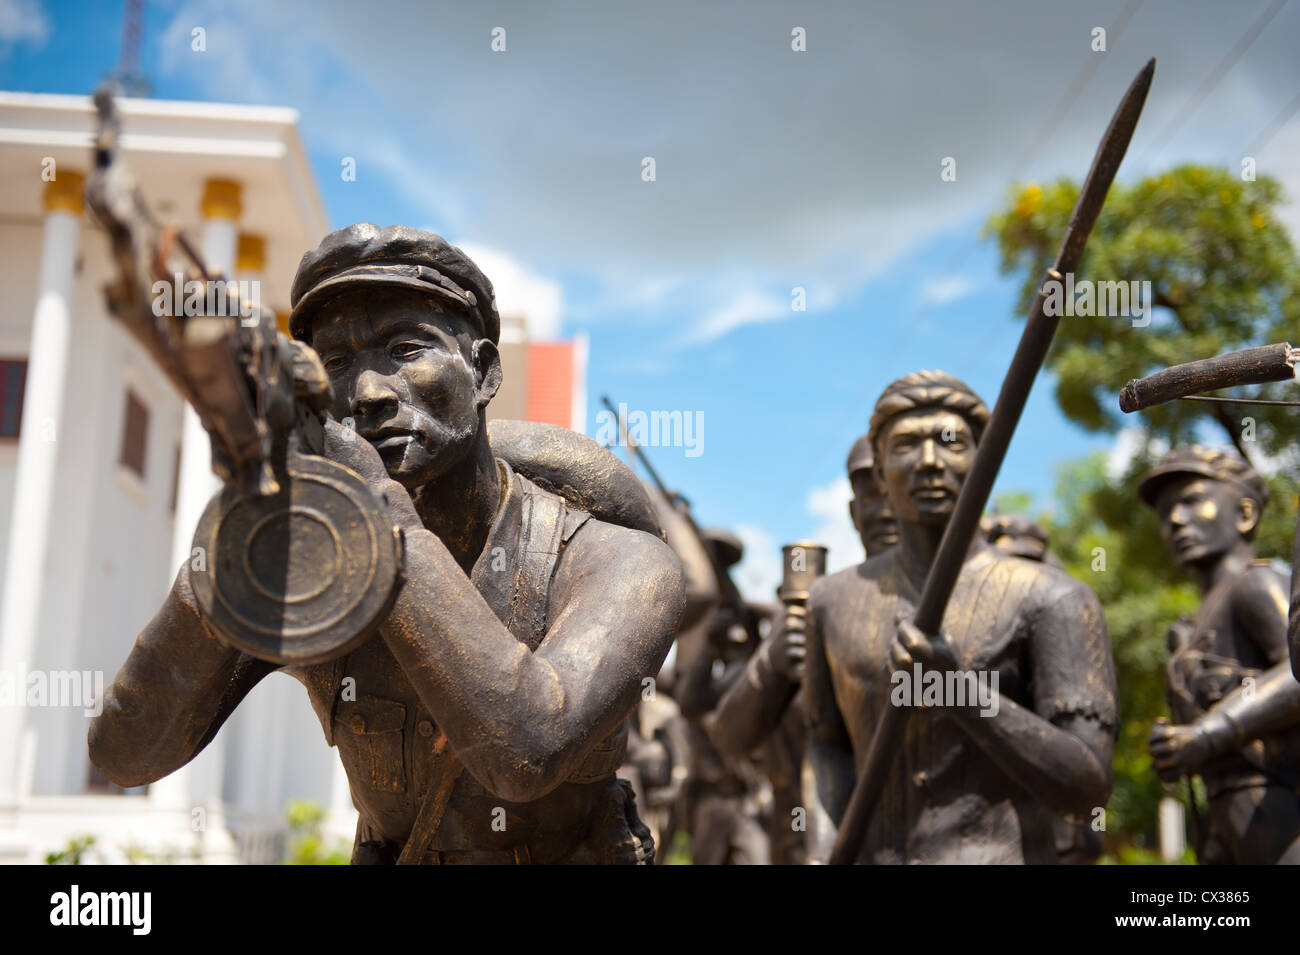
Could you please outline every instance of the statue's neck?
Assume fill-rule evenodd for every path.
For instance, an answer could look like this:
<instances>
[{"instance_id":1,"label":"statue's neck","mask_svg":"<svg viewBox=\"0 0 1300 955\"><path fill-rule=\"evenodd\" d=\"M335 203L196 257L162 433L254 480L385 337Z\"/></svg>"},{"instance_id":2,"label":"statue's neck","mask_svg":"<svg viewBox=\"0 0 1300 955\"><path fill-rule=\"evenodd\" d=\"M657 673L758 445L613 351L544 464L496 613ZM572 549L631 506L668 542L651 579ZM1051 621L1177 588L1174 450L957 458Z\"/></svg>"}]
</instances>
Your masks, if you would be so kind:
<instances>
[{"instance_id":1,"label":"statue's neck","mask_svg":"<svg viewBox=\"0 0 1300 955\"><path fill-rule=\"evenodd\" d=\"M918 592L922 591L928 574L947 524L925 524L899 520L899 531L898 555L905 575Z\"/></svg>"},{"instance_id":2,"label":"statue's neck","mask_svg":"<svg viewBox=\"0 0 1300 955\"><path fill-rule=\"evenodd\" d=\"M924 524L899 520L899 542L897 546L897 554L904 573L919 594L923 592L927 576L934 561L947 524ZM968 550L965 558L966 562L986 545L977 534Z\"/></svg>"},{"instance_id":3,"label":"statue's neck","mask_svg":"<svg viewBox=\"0 0 1300 955\"><path fill-rule=\"evenodd\" d=\"M481 427L469 453L447 472L420 488L414 496L416 508L425 526L440 539L468 575L485 545L500 504L501 482L496 462L488 441L486 427Z\"/></svg>"},{"instance_id":4,"label":"statue's neck","mask_svg":"<svg viewBox=\"0 0 1300 955\"><path fill-rule=\"evenodd\" d=\"M1241 539L1232 548L1205 561L1194 564L1188 568L1203 593L1207 593L1222 582L1236 576L1247 569L1254 558L1253 547L1249 541Z\"/></svg>"}]
</instances>

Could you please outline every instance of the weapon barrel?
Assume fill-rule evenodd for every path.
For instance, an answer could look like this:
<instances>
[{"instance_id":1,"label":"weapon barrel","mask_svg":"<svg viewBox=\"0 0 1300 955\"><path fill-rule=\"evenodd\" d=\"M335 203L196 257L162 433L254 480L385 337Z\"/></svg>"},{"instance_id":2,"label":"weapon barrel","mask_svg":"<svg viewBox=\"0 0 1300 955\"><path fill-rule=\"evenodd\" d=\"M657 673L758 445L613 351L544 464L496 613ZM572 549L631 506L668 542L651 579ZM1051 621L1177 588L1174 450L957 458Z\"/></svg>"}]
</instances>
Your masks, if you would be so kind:
<instances>
[{"instance_id":1,"label":"weapon barrel","mask_svg":"<svg viewBox=\"0 0 1300 955\"><path fill-rule=\"evenodd\" d=\"M639 445L634 442L629 434L623 433L626 442L662 494L671 504L676 496L668 490L666 486ZM624 431L618 412L607 395L602 395L602 402L619 423L620 432Z\"/></svg>"},{"instance_id":2,"label":"weapon barrel","mask_svg":"<svg viewBox=\"0 0 1300 955\"><path fill-rule=\"evenodd\" d=\"M1295 366L1300 360L1300 350L1284 342L1239 350L1211 358L1175 365L1139 379L1130 380L1120 392L1119 403L1122 412L1131 413L1177 399L1238 385L1261 384L1289 380L1295 378Z\"/></svg>"}]
</instances>

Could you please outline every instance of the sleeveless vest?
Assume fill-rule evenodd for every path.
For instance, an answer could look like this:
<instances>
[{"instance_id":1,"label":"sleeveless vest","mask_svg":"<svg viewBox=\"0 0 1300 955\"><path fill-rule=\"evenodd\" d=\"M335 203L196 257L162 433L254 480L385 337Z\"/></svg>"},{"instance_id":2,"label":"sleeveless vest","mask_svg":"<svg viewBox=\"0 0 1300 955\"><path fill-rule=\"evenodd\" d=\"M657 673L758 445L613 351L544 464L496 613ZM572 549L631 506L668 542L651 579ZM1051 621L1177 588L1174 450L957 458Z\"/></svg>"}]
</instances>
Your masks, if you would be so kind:
<instances>
[{"instance_id":1,"label":"sleeveless vest","mask_svg":"<svg viewBox=\"0 0 1300 955\"><path fill-rule=\"evenodd\" d=\"M545 491L498 459L499 473L510 490L470 579L494 612L515 637L535 652L546 634L548 597L555 569L569 541L592 518L588 513L571 507L559 496ZM419 796L419 810L399 862L424 862L425 847L436 831L464 769L449 748L435 760L434 780ZM335 728L342 681L347 672L349 656L299 670L295 675L306 685L329 745L335 746ZM607 779L614 786L614 774L626 756L629 725L625 719L616 730L592 749L579 767L565 779L565 783L592 783ZM512 576L488 570L503 548L514 554L507 565L517 568ZM360 861L365 812L363 808L353 862ZM417 702L415 721L427 720L430 714Z\"/></svg>"}]
</instances>

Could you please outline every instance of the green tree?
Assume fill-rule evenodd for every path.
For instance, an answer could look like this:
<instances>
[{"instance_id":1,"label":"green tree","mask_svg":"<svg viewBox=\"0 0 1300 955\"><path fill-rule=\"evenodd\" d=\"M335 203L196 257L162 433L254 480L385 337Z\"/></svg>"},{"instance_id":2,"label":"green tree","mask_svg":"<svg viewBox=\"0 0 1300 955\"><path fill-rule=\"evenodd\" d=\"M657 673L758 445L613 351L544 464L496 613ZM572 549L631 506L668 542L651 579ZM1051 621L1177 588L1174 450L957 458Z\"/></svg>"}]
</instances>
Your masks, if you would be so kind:
<instances>
[{"instance_id":1,"label":"green tree","mask_svg":"<svg viewBox=\"0 0 1300 955\"><path fill-rule=\"evenodd\" d=\"M1092 431L1113 431L1122 424L1137 424L1176 443L1189 441L1208 416L1243 455L1251 460L1253 448L1241 438L1240 408L1216 404L1172 402L1121 422L1116 396L1127 381L1167 366L1251 346L1300 337L1300 267L1288 233L1274 211L1283 200L1281 185L1265 175L1249 183L1221 169L1186 165L1129 185L1113 184L1074 278L1093 281L1149 281L1155 310L1150 326L1136 328L1126 317L1063 317L1047 365L1056 375L1056 399L1066 417ZM1050 267L1080 188L1076 182L1061 180L1044 187L1034 184L1013 187L1006 207L991 218L985 232L997 238L1004 272L1024 275L1018 311L1025 315L1046 269ZM1247 413L1256 420L1259 447L1274 454L1289 442L1295 418L1287 408L1254 406ZM1280 397L1278 385L1263 397Z\"/></svg>"},{"instance_id":2,"label":"green tree","mask_svg":"<svg viewBox=\"0 0 1300 955\"><path fill-rule=\"evenodd\" d=\"M1094 587L1105 609L1116 661L1122 715L1115 757L1115 787L1108 811L1107 845L1115 859L1146 858L1155 846L1157 801L1167 793L1186 800L1186 787L1166 788L1153 772L1145 744L1153 720L1166 712L1164 671L1169 627L1180 617L1194 614L1202 596L1167 554L1155 515L1135 495L1136 478L1153 463L1153 441L1184 443L1217 430L1249 459L1287 452L1296 412L1288 408L1173 402L1127 418L1118 413L1117 394L1127 381L1168 365L1300 336L1300 267L1289 237L1273 210L1283 197L1278 183L1266 177L1246 183L1221 170L1186 165L1129 186L1114 184L1086 251L1075 280L1150 281L1157 312L1148 327L1134 327L1128 318L1064 317L1047 363L1056 376L1056 399L1065 416L1089 430L1115 432L1124 426L1138 429L1137 452L1118 481L1108 477L1104 453L1063 466L1059 474L1053 514L1040 516L1055 551L1072 575ZM1007 207L991 217L986 230L999 241L1003 271L1024 275L1019 312L1023 315L1053 257L1079 190L1075 182L1061 181L1044 188L1034 185L1013 188ZM1289 559L1295 526L1297 480L1286 472L1269 479L1273 496L1254 538L1258 557ZM1254 443L1243 437L1242 414L1255 418Z\"/></svg>"},{"instance_id":3,"label":"green tree","mask_svg":"<svg viewBox=\"0 0 1300 955\"><path fill-rule=\"evenodd\" d=\"M328 845L323 831L324 809L318 804L309 800L295 800L290 802L287 812L289 831L288 852L284 864L297 865L347 865L348 857L339 847Z\"/></svg>"}]
</instances>

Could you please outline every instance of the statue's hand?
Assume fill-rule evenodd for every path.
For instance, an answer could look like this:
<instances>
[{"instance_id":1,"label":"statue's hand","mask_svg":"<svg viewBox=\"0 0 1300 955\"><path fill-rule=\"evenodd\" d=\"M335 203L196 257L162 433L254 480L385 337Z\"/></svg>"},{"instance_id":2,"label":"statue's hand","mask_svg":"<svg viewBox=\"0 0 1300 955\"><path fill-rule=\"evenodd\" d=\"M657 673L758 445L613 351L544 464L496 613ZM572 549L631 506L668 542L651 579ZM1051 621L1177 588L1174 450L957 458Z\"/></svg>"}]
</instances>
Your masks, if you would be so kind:
<instances>
[{"instance_id":1,"label":"statue's hand","mask_svg":"<svg viewBox=\"0 0 1300 955\"><path fill-rule=\"evenodd\" d=\"M792 682L798 683L803 679L806 654L806 607L799 604L791 604L774 624L775 630L767 644L768 659L774 671Z\"/></svg>"},{"instance_id":2,"label":"statue's hand","mask_svg":"<svg viewBox=\"0 0 1300 955\"><path fill-rule=\"evenodd\" d=\"M1176 782L1180 777L1194 774L1213 754L1209 734L1196 724L1180 725L1170 724L1166 718L1160 716L1153 725L1149 739L1149 749L1157 775L1166 782Z\"/></svg>"},{"instance_id":3,"label":"statue's hand","mask_svg":"<svg viewBox=\"0 0 1300 955\"><path fill-rule=\"evenodd\" d=\"M907 618L901 615L896 621L896 634L891 650L891 662L896 670L910 670L916 662L921 663L923 669L947 672L960 669L947 637L942 631L934 637L928 637Z\"/></svg>"},{"instance_id":4,"label":"statue's hand","mask_svg":"<svg viewBox=\"0 0 1300 955\"><path fill-rule=\"evenodd\" d=\"M350 468L363 478L385 500L390 518L395 526L406 531L424 530L424 526L406 489L399 483L391 479L377 450L363 437L354 430L327 417L324 428L324 455L327 459Z\"/></svg>"}]
</instances>

